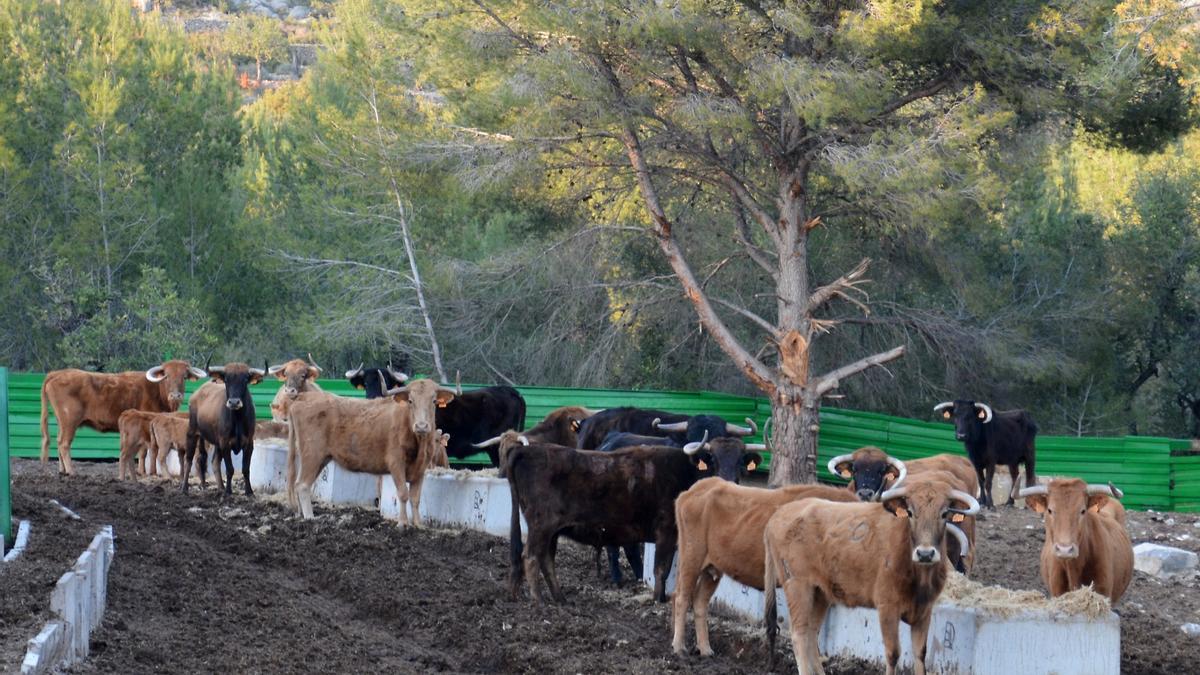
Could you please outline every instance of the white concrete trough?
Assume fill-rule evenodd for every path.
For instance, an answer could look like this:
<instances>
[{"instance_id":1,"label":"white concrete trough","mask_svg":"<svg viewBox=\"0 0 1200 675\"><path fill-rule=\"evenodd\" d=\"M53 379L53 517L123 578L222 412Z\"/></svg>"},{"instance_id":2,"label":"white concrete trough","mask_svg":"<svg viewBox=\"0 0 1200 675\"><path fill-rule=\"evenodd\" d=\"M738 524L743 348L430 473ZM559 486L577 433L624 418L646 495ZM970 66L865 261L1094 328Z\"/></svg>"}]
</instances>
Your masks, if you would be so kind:
<instances>
[{"instance_id":1,"label":"white concrete trough","mask_svg":"<svg viewBox=\"0 0 1200 675\"><path fill-rule=\"evenodd\" d=\"M420 508L421 517L426 521L468 528L499 536L508 536L510 532L511 494L507 480L498 477L465 470L432 469L424 477ZM380 482L380 512L385 518L399 519L399 502L391 476L384 476ZM525 526L523 517L521 523L524 532Z\"/></svg>"},{"instance_id":2,"label":"white concrete trough","mask_svg":"<svg viewBox=\"0 0 1200 675\"><path fill-rule=\"evenodd\" d=\"M79 557L73 568L60 578L51 594L50 605L54 618L30 641L20 670L22 674L48 672L77 663L89 654L91 632L99 626L106 608L108 571L115 552L111 526L106 526L93 539L87 550Z\"/></svg>"},{"instance_id":3,"label":"white concrete trough","mask_svg":"<svg viewBox=\"0 0 1200 675\"><path fill-rule=\"evenodd\" d=\"M375 508L379 501L379 476L348 471L331 461L322 471L313 486L313 499L326 504ZM254 490L267 494L286 491L286 474L287 440L271 438L256 441L254 451L251 457L251 485Z\"/></svg>"},{"instance_id":4,"label":"white concrete trough","mask_svg":"<svg viewBox=\"0 0 1200 675\"><path fill-rule=\"evenodd\" d=\"M1120 669L1120 629L1118 616L1110 611L1094 611L1091 615L1064 611L1059 601L1048 601L1038 592L1017 593L1026 602L1000 605L966 598L961 602L943 597L935 607L929 633L926 664L931 674L992 675L1041 672L1059 675L1117 673ZM876 610L835 606L830 609L818 639L822 656L853 657L884 665L884 651ZM763 593L726 578L722 579L713 598L714 610L761 625L764 606ZM900 622L901 667L911 668L913 662L909 626ZM645 550L643 580L652 586L654 545L648 543ZM788 616L786 600L781 589L777 594L778 615L786 626ZM674 590L677 557L667 581L668 593ZM1076 591L1094 596L1087 603L1105 602L1090 592ZM964 590L976 586L964 580ZM689 628L689 640L694 639L694 632Z\"/></svg>"}]
</instances>

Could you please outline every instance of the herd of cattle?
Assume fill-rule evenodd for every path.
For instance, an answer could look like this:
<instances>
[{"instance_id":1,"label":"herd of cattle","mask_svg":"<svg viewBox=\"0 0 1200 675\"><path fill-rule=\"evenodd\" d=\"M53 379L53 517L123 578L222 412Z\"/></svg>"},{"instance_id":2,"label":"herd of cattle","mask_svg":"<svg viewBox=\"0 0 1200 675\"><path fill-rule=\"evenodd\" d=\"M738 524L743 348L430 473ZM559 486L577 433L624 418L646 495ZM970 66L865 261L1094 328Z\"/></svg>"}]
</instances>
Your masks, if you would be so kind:
<instances>
[{"instance_id":1,"label":"herd of cattle","mask_svg":"<svg viewBox=\"0 0 1200 675\"><path fill-rule=\"evenodd\" d=\"M241 453L245 493L252 494L249 475L255 436L286 436L288 502L305 518L313 518L312 485L330 460L352 471L392 476L400 502L400 525L420 525L421 484L427 469L485 450L511 487L510 592L516 600L527 581L533 602L541 604L543 578L554 600L564 600L554 561L559 536L607 549L614 581L621 580L616 547L624 547L636 574L640 574L639 543L654 541L654 599L666 601L665 581L677 549L680 562L673 602L673 649L684 653L687 610L693 613L698 652L711 656L707 622L708 604L723 575L766 593L766 631L772 648L777 628L775 594L782 587L788 602L793 649L800 673L822 673L816 634L831 604L878 609L889 675L899 659L898 621L911 625L916 672L924 673L925 645L932 610L952 567L968 575L975 563L975 521L982 506L991 507L991 486L996 464L1009 466L1014 480L1007 504L1016 501L1018 465L1025 464L1026 486L1018 494L1045 519L1040 576L1053 597L1088 584L1115 603L1132 579L1133 557L1119 489L1060 478L1040 486L1033 471L1036 425L1025 411L995 412L984 403L962 400L939 404L934 411L952 423L966 451L903 462L872 446L831 459L829 472L849 480L848 488L801 484L768 490L738 484L761 463L763 446L742 440L758 431L751 419L744 427L711 415L688 416L625 407L596 411L575 405L556 410L525 431L525 402L513 387L497 386L464 393L426 379L411 380L391 367L350 370L345 377L368 394L366 399L342 397L322 391L315 381L322 370L308 359L258 369L239 362L201 370L176 359L142 372L104 374L65 369L47 374L42 389L42 461L48 460L48 405L57 416L59 471L71 474L70 445L79 426L121 433L120 478L155 472L169 450L181 454L181 489L186 492L193 461L203 486L211 445L218 483L228 495L232 489L232 453ZM271 405L272 421L257 421L249 389L269 375L284 381ZM186 380L210 379L191 395L187 413L179 413ZM521 515L528 529L522 540Z\"/></svg>"}]
</instances>

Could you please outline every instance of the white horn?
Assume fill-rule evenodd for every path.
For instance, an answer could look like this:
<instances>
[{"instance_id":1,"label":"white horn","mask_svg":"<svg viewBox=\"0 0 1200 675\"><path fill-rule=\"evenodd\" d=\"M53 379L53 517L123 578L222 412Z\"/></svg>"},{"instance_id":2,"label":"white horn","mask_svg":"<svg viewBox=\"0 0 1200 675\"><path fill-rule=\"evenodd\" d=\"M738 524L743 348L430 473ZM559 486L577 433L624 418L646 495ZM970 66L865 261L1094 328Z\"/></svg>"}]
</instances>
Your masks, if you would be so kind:
<instances>
[{"instance_id":1,"label":"white horn","mask_svg":"<svg viewBox=\"0 0 1200 675\"><path fill-rule=\"evenodd\" d=\"M833 458L828 462L827 467L830 474L841 477L835 467L842 462L852 459L852 454L843 454Z\"/></svg>"},{"instance_id":2,"label":"white horn","mask_svg":"<svg viewBox=\"0 0 1200 675\"><path fill-rule=\"evenodd\" d=\"M978 514L980 510L980 506L977 500L970 495L962 491L952 489L949 493L950 498L968 504L968 509L959 511L962 515L974 516Z\"/></svg>"},{"instance_id":3,"label":"white horn","mask_svg":"<svg viewBox=\"0 0 1200 675\"><path fill-rule=\"evenodd\" d=\"M896 468L899 472L899 474L893 485L894 486L900 485L904 480L907 475L907 470L905 464L901 461L888 455L888 463Z\"/></svg>"},{"instance_id":4,"label":"white horn","mask_svg":"<svg viewBox=\"0 0 1200 675\"><path fill-rule=\"evenodd\" d=\"M346 371L345 376L346 379L350 379L362 373L365 362L363 362L357 368Z\"/></svg>"},{"instance_id":5,"label":"white horn","mask_svg":"<svg viewBox=\"0 0 1200 675\"><path fill-rule=\"evenodd\" d=\"M757 426L750 417L744 419L750 425L745 427L726 422L726 433L742 436L745 436L757 434L758 430Z\"/></svg>"},{"instance_id":6,"label":"white horn","mask_svg":"<svg viewBox=\"0 0 1200 675\"><path fill-rule=\"evenodd\" d=\"M198 379L202 379L208 377L208 374L202 369L197 368L189 365L189 373L194 377Z\"/></svg>"},{"instance_id":7,"label":"white horn","mask_svg":"<svg viewBox=\"0 0 1200 675\"><path fill-rule=\"evenodd\" d=\"M275 365L269 367L267 373L270 375L274 375L283 369L285 365Z\"/></svg>"},{"instance_id":8,"label":"white horn","mask_svg":"<svg viewBox=\"0 0 1200 675\"><path fill-rule=\"evenodd\" d=\"M907 486L903 486L899 487L894 487L882 493L879 497L878 501L882 503L894 498L906 496L907 490Z\"/></svg>"},{"instance_id":9,"label":"white horn","mask_svg":"<svg viewBox=\"0 0 1200 675\"><path fill-rule=\"evenodd\" d=\"M947 531L951 534L958 540L960 547L960 558L965 559L968 554L970 548L968 538L962 530L953 523L946 523Z\"/></svg>"},{"instance_id":10,"label":"white horn","mask_svg":"<svg viewBox=\"0 0 1200 675\"><path fill-rule=\"evenodd\" d=\"M159 365L147 370L145 374L147 379L152 382L161 382L166 376L163 366Z\"/></svg>"},{"instance_id":11,"label":"white horn","mask_svg":"<svg viewBox=\"0 0 1200 675\"><path fill-rule=\"evenodd\" d=\"M1124 493L1110 483L1107 485L1089 484L1086 491L1088 495L1097 494L1103 494L1118 499L1122 498Z\"/></svg>"},{"instance_id":12,"label":"white horn","mask_svg":"<svg viewBox=\"0 0 1200 675\"><path fill-rule=\"evenodd\" d=\"M530 445L530 442L528 438L524 435L519 435L518 439L522 444L526 446Z\"/></svg>"},{"instance_id":13,"label":"white horn","mask_svg":"<svg viewBox=\"0 0 1200 675\"><path fill-rule=\"evenodd\" d=\"M588 417L593 416L602 412L606 409L593 410L585 407L580 406L580 408Z\"/></svg>"},{"instance_id":14,"label":"white horn","mask_svg":"<svg viewBox=\"0 0 1200 675\"><path fill-rule=\"evenodd\" d=\"M934 412L940 412L945 409L954 407L954 403L951 401L945 402L940 403L933 408Z\"/></svg>"},{"instance_id":15,"label":"white horn","mask_svg":"<svg viewBox=\"0 0 1200 675\"><path fill-rule=\"evenodd\" d=\"M402 383L406 382L409 378L409 376L401 371L393 369L389 364L387 369L394 379L395 378L398 382Z\"/></svg>"},{"instance_id":16,"label":"white horn","mask_svg":"<svg viewBox=\"0 0 1200 675\"><path fill-rule=\"evenodd\" d=\"M760 443L755 443L751 444L745 444L745 450L764 451L768 450L766 444Z\"/></svg>"},{"instance_id":17,"label":"white horn","mask_svg":"<svg viewBox=\"0 0 1200 675\"><path fill-rule=\"evenodd\" d=\"M991 408L986 404L977 402L975 405L978 408L984 411L986 415L982 423L990 423L993 417L993 412Z\"/></svg>"},{"instance_id":18,"label":"white horn","mask_svg":"<svg viewBox=\"0 0 1200 675\"><path fill-rule=\"evenodd\" d=\"M652 426L661 431L674 432L687 431L688 422L686 421L668 424L662 424L660 420L656 418Z\"/></svg>"},{"instance_id":19,"label":"white horn","mask_svg":"<svg viewBox=\"0 0 1200 675\"><path fill-rule=\"evenodd\" d=\"M683 451L688 455L692 455L699 451L706 445L708 437L708 432L706 429L701 441L688 443L683 447Z\"/></svg>"},{"instance_id":20,"label":"white horn","mask_svg":"<svg viewBox=\"0 0 1200 675\"><path fill-rule=\"evenodd\" d=\"M479 449L490 447L499 444L501 440L502 436L496 436L490 439L477 443L473 443L472 446Z\"/></svg>"},{"instance_id":21,"label":"white horn","mask_svg":"<svg viewBox=\"0 0 1200 675\"><path fill-rule=\"evenodd\" d=\"M1048 494L1048 486L1044 485L1036 485L1020 489L1018 496L1023 498L1036 495L1043 495Z\"/></svg>"}]
</instances>

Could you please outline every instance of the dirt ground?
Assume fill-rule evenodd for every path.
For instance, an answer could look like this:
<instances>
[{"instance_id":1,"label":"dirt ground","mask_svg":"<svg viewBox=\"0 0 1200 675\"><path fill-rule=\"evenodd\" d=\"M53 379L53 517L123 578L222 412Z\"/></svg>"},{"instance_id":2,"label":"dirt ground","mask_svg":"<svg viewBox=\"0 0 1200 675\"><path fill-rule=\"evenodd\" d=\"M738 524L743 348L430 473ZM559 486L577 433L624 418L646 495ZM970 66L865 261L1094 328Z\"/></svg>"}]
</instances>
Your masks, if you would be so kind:
<instances>
[{"instance_id":1,"label":"dirt ground","mask_svg":"<svg viewBox=\"0 0 1200 675\"><path fill-rule=\"evenodd\" d=\"M92 641L92 655L75 672L359 672L648 673L761 673L766 669L760 629L735 621L719 621L713 628L714 659L671 654L668 611L637 586L613 589L595 575L591 550L565 541L559 547L559 571L569 603L536 608L527 600L511 601L506 592L508 541L478 533L431 528L404 531L370 511L320 509L316 520L303 523L276 501L219 497L213 488L181 496L174 485L155 482L119 483L115 464L79 463L81 476L60 480L51 466L17 459L13 464L16 516L35 521L30 547L16 564L0 567L0 672L12 672L46 614L52 586L103 523L114 525L116 556L111 572L108 613ZM1200 656L1200 640L1181 633L1180 624L1200 621L1200 592L1195 579L1161 583L1139 573L1116 611L1122 615L1122 673L1193 673ZM980 523L975 579L1016 589L1041 589L1036 557L1042 541L1041 521L1027 510L1002 508ZM1198 515L1129 513L1134 542L1152 540L1200 551ZM47 501L54 497L83 516L82 523L67 520ZM876 671L855 663L832 663L830 675ZM782 639L780 669L792 669L789 645Z\"/></svg>"}]
</instances>

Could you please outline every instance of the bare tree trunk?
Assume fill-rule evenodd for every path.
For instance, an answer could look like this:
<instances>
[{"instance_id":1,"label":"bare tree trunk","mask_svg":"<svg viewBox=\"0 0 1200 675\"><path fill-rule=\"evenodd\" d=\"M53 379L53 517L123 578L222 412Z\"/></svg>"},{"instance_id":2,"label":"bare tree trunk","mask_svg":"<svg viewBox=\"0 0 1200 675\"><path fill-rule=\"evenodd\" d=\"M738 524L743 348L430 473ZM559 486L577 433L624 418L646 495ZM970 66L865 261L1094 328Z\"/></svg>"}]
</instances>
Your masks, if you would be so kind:
<instances>
[{"instance_id":1,"label":"bare tree trunk","mask_svg":"<svg viewBox=\"0 0 1200 675\"><path fill-rule=\"evenodd\" d=\"M803 399L796 403L784 403L778 399L772 400L772 436L771 440L772 457L769 481L771 487L793 484L815 482L817 459L819 419L819 405L815 402L804 403Z\"/></svg>"}]
</instances>

